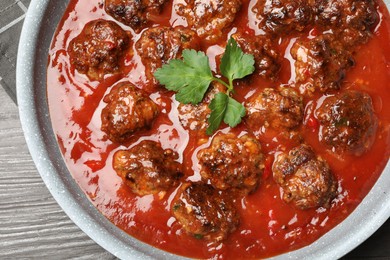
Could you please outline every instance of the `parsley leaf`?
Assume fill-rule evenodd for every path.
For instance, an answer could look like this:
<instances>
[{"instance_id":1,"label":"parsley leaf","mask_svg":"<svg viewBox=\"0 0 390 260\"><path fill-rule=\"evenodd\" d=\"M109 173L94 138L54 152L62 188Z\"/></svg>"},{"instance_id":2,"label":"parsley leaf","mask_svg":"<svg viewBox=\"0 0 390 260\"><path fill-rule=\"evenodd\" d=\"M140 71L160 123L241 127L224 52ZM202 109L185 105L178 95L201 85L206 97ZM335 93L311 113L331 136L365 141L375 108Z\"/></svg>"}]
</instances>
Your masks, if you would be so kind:
<instances>
[{"instance_id":1,"label":"parsley leaf","mask_svg":"<svg viewBox=\"0 0 390 260\"><path fill-rule=\"evenodd\" d=\"M245 116L246 112L246 110L244 106L240 103L233 99L234 98L229 97L225 115L224 120L224 122L230 126L230 127L234 127L238 125L241 121L241 118Z\"/></svg>"},{"instance_id":2,"label":"parsley leaf","mask_svg":"<svg viewBox=\"0 0 390 260\"><path fill-rule=\"evenodd\" d=\"M241 118L245 116L246 112L245 107L240 103L235 100L224 93L218 93L212 100L209 106L211 110L210 116L208 120L209 126L206 131L206 134L210 135L219 128L220 124L221 124L222 120L231 127L235 127L241 122Z\"/></svg>"},{"instance_id":3,"label":"parsley leaf","mask_svg":"<svg viewBox=\"0 0 390 260\"><path fill-rule=\"evenodd\" d=\"M232 98L229 94L234 91L233 86L233 80L242 78L253 73L255 69L254 64L254 59L253 55L245 54L237 44L237 42L231 37L228 42L223 56L221 60L220 69L222 74L229 80L229 84L227 94L221 93L217 94L209 105L211 112L210 116L208 120L209 126L206 131L209 136L218 129L222 120L231 127L235 127L241 122L241 118L245 116L246 111L244 106Z\"/></svg>"},{"instance_id":4,"label":"parsley leaf","mask_svg":"<svg viewBox=\"0 0 390 260\"><path fill-rule=\"evenodd\" d=\"M228 98L227 94L223 93L219 92L221 93L217 93L211 101L209 105L210 110L211 108L211 113L209 119L208 118L209 126L206 131L206 134L211 135L212 135L212 133L218 129L223 119L225 118L228 101L229 97Z\"/></svg>"},{"instance_id":5,"label":"parsley leaf","mask_svg":"<svg viewBox=\"0 0 390 260\"><path fill-rule=\"evenodd\" d=\"M220 70L225 77L229 79L229 85L232 87L231 92L233 88L233 80L242 78L253 73L255 69L254 64L255 63L253 55L245 54L237 44L237 42L231 37L228 42L226 48L225 52L221 60Z\"/></svg>"},{"instance_id":6,"label":"parsley leaf","mask_svg":"<svg viewBox=\"0 0 390 260\"><path fill-rule=\"evenodd\" d=\"M196 104L201 102L211 82L216 81L227 87L227 93L217 93L211 101L209 105L211 112L210 116L208 120L209 124L206 133L210 135L217 130L223 121L231 127L235 127L241 122L241 118L246 115L245 107L230 96L234 91L233 80L240 79L252 73L255 69L253 55L244 53L233 38L230 38L227 44L225 52L221 60L220 70L223 76L228 79L228 83L214 76L210 68L208 58L204 52L192 50L184 50L182 54L184 60L175 59L164 65L153 74L157 80L168 89L176 92L176 100L185 104L189 103Z\"/></svg>"},{"instance_id":7,"label":"parsley leaf","mask_svg":"<svg viewBox=\"0 0 390 260\"><path fill-rule=\"evenodd\" d=\"M155 78L168 89L177 92L176 99L180 102L185 104L189 103L196 104L201 102L210 84L214 79L209 64L208 58L203 52L192 50L184 50L182 54L183 60L175 59L164 65L154 73Z\"/></svg>"}]
</instances>

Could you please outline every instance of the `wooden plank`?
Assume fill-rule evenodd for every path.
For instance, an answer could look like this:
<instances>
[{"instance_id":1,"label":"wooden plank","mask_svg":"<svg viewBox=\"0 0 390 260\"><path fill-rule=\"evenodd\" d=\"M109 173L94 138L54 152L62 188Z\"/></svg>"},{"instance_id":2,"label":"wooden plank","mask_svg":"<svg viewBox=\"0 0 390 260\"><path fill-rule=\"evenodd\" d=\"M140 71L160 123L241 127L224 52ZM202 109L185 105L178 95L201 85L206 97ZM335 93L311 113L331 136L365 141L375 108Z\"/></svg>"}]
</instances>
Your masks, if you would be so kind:
<instances>
[{"instance_id":1,"label":"wooden plank","mask_svg":"<svg viewBox=\"0 0 390 260\"><path fill-rule=\"evenodd\" d=\"M72 258L85 259L116 259L98 245L79 229L67 216L58 205L46 188L35 168L25 143L18 116L17 107L7 95L4 90L0 87L0 138L1 142L0 149L0 259L11 258L16 259L25 258L66 259Z\"/></svg>"}]
</instances>

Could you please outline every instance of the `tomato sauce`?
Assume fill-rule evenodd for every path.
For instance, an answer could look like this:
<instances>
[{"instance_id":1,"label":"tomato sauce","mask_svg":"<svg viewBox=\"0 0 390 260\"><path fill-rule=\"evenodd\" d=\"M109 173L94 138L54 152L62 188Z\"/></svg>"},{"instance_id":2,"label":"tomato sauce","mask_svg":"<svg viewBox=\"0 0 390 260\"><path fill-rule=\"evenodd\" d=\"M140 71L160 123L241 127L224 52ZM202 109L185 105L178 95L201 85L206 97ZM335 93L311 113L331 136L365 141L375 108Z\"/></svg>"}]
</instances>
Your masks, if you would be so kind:
<instances>
[{"instance_id":1,"label":"tomato sauce","mask_svg":"<svg viewBox=\"0 0 390 260\"><path fill-rule=\"evenodd\" d=\"M49 53L47 86L48 100L53 127L66 163L73 177L95 206L114 224L136 238L160 249L180 255L198 258L261 258L273 256L309 245L345 219L356 207L371 189L388 161L390 153L390 16L383 3L379 4L380 21L368 43L360 46L355 55L356 65L347 71L342 88L362 90L371 96L375 112L379 120L375 141L371 149L360 157L346 154L337 155L324 147L319 140L319 124L313 113L321 100L321 93L304 99L306 106L304 123L299 130L304 139L329 165L339 184L338 194L329 209L324 208L300 210L282 201L279 188L272 178L272 165L275 154L283 147L292 148L295 144L285 140L276 131L266 130L258 136L265 156L265 169L260 187L253 193L236 202L242 219L239 228L224 241L216 243L200 240L186 234L170 212L170 203L177 190L172 190L163 197L156 195L138 196L132 193L113 169L112 160L114 152L137 144L143 140L159 141L164 149L171 148L180 154L179 161L184 164L186 177L193 181L200 180L196 154L201 148L209 145L212 137L200 139L198 135L185 131L181 126L177 116L177 103L173 93L162 89L150 90L145 82L142 63L136 53L127 57L123 69L125 77L108 76L101 82L91 81L84 75L78 73L70 64L67 49L69 42L80 33L87 22L97 19L113 20L105 11L100 1L71 1L54 37ZM126 144L120 145L109 141L101 130L101 112L105 104L102 100L116 82L126 80L147 91L154 102L163 109L150 130L135 133ZM237 83L235 97L238 101L243 102L266 87L273 87L294 82L293 61L288 51L294 38L287 36L280 41L277 47L284 58L279 79L275 82L253 77L249 85ZM245 31L254 34L252 17L246 12L251 4L249 0L244 0L242 9L229 34L236 31ZM183 20L176 16L170 1L157 21L160 25L175 26L183 24ZM222 54L227 38L213 46L201 46L208 55L212 69L216 71L216 56ZM223 125L220 131L233 131L239 134L248 132L244 123L233 129ZM132 46L141 36L132 32ZM119 23L127 32L132 30Z\"/></svg>"}]
</instances>

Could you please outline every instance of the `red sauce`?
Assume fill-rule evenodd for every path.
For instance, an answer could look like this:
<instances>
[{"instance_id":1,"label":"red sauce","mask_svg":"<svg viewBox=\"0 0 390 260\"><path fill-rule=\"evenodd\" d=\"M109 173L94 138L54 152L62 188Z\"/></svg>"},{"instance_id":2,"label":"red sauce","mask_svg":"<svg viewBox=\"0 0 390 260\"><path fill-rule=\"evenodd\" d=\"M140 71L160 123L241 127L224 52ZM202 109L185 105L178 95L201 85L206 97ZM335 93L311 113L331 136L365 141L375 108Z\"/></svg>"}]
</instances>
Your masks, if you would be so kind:
<instances>
[{"instance_id":1,"label":"red sauce","mask_svg":"<svg viewBox=\"0 0 390 260\"><path fill-rule=\"evenodd\" d=\"M339 157L323 147L318 138L318 123L312 113L320 99L320 93L305 99L306 108L305 121L300 130L306 142L328 162L339 183L338 197L334 200L330 209L321 208L306 210L299 210L281 201L279 187L273 182L271 168L275 152L279 151L281 145L289 147L288 143L281 144L276 132L266 131L259 138L266 156L266 167L261 185L256 192L242 199L238 205L241 217L241 225L225 242L215 243L199 240L186 234L170 213L170 202L175 194L175 190L160 199L158 195L135 196L112 168L112 157L115 152L145 140L159 141L164 149L170 148L179 152L180 158L186 169L185 174L192 180L199 179L196 151L197 137L189 134L181 127L177 117L177 104L172 93L161 89L150 94L151 99L161 107L162 111L150 130L134 134L126 145L119 145L107 140L100 128L101 124L100 113L105 104L101 99L110 91L113 84L118 81L128 80L141 88L147 89L141 63L137 55L127 58L125 69L127 76L122 79L117 76L107 77L103 82L91 81L84 75L80 74L71 67L66 49L70 41L79 34L88 21L101 18L113 21L105 12L99 1L84 1L72 0L55 34L49 54L47 86L49 105L53 127L66 163L74 178L96 207L113 223L131 235L158 248L180 255L199 258L263 258L287 252L310 244L346 218L356 207L371 189L388 161L390 152L390 93L389 89L390 75L390 19L384 3L379 4L380 21L371 40L359 49L355 56L356 65L348 71L341 88L362 90L372 97L375 112L380 121L373 147L361 157L345 155ZM243 101L262 89L294 81L294 75L289 68L292 60L287 50L291 39L285 38L278 47L281 53L286 53L279 81L274 83L256 78L250 86L237 86L236 100ZM244 0L243 10L236 19L233 30L252 31L246 11L250 3ZM182 21L172 14L171 8L166 8L158 22L163 25L177 25ZM217 45L206 53L210 56L212 69L215 70L214 56L224 50ZM243 124L232 130L238 133L248 131ZM134 34L133 43L139 38L139 34ZM220 131L231 131L228 126ZM225 46L225 40L218 45ZM205 52L209 46L202 46ZM126 31L131 29L121 25Z\"/></svg>"}]
</instances>

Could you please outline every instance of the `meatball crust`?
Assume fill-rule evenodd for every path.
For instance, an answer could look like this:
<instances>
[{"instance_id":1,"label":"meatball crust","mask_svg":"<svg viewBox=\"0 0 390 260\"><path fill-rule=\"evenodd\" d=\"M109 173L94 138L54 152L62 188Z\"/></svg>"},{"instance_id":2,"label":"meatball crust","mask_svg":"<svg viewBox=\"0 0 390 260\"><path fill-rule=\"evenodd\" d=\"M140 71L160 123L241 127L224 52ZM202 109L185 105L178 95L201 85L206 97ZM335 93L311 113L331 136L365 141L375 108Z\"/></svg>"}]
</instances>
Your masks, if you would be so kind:
<instances>
[{"instance_id":1,"label":"meatball crust","mask_svg":"<svg viewBox=\"0 0 390 260\"><path fill-rule=\"evenodd\" d=\"M92 80L103 80L104 75L118 72L120 66L121 60L125 55L130 43L129 35L118 25L114 22L100 19L87 23L80 34L71 41L68 48L68 52L70 57L70 62L78 72L85 74Z\"/></svg>"},{"instance_id":2,"label":"meatball crust","mask_svg":"<svg viewBox=\"0 0 390 260\"><path fill-rule=\"evenodd\" d=\"M270 127L280 131L291 130L298 127L303 120L304 110L302 98L293 89L286 87L281 87L280 90L269 88L267 88L257 95L252 97L245 105L247 109L247 116L245 120L247 125L254 133L260 132L263 127Z\"/></svg>"},{"instance_id":3,"label":"meatball crust","mask_svg":"<svg viewBox=\"0 0 390 260\"><path fill-rule=\"evenodd\" d=\"M124 142L135 132L142 129L148 129L152 124L155 118L159 113L158 106L141 90L136 88L135 86L128 82L123 82L114 86L108 95L105 96L103 100L107 105L103 108L101 116L102 124L101 128L107 135L111 141L120 143Z\"/></svg>"},{"instance_id":4,"label":"meatball crust","mask_svg":"<svg viewBox=\"0 0 390 260\"><path fill-rule=\"evenodd\" d=\"M291 49L291 55L296 60L295 65L296 81L304 85L304 89L310 93L314 92L317 89L324 92L330 89L340 89L340 82L344 79L346 70L354 65L354 61L351 53L345 48L343 44L336 39L334 35L329 34L327 35L321 35L311 39L300 39L295 42Z\"/></svg>"},{"instance_id":5,"label":"meatball crust","mask_svg":"<svg viewBox=\"0 0 390 260\"><path fill-rule=\"evenodd\" d=\"M211 186L203 183L184 183L179 189L171 204L172 212L174 216L179 222L187 233L199 239L203 239L211 241L220 241L226 239L228 235L236 229L240 221L239 216L231 196L215 189Z\"/></svg>"},{"instance_id":6,"label":"meatball crust","mask_svg":"<svg viewBox=\"0 0 390 260\"><path fill-rule=\"evenodd\" d=\"M269 39L264 36L252 36L245 34L241 33L237 33L232 36L245 53L252 54L254 57L257 74L266 79L276 80L281 67L279 59L279 54L274 48L275 45Z\"/></svg>"},{"instance_id":7,"label":"meatball crust","mask_svg":"<svg viewBox=\"0 0 390 260\"><path fill-rule=\"evenodd\" d=\"M113 159L113 167L119 176L122 177L126 185L130 187L133 192L140 196L162 192L164 192L178 185L179 181L183 176L181 164L176 161L178 158L178 154L170 149L163 150L159 143L152 141L142 141L142 142L127 150L120 150L115 153Z\"/></svg>"},{"instance_id":8,"label":"meatball crust","mask_svg":"<svg viewBox=\"0 0 390 260\"><path fill-rule=\"evenodd\" d=\"M198 50L200 42L195 32L189 29L181 27L169 28L171 27L155 27L147 29L143 32L140 39L136 42L135 47L145 67L145 72L147 79L157 85L157 81L154 77L154 72L164 64L168 63L172 59L177 59L182 57L182 51L185 49L194 49Z\"/></svg>"},{"instance_id":9,"label":"meatball crust","mask_svg":"<svg viewBox=\"0 0 390 260\"><path fill-rule=\"evenodd\" d=\"M335 33L339 35L345 45L350 46L354 45L357 43L365 43L371 35L371 32L379 20L379 15L377 12L374 0L316 0L317 4L317 17L318 23L327 28L334 30Z\"/></svg>"},{"instance_id":10,"label":"meatball crust","mask_svg":"<svg viewBox=\"0 0 390 260\"><path fill-rule=\"evenodd\" d=\"M273 166L273 177L276 183L280 185L283 191L282 194L282 199L287 203L291 203L296 207L300 209L304 209L320 207L329 207L331 201L336 195L337 187L337 183L332 174L327 163L320 157L315 155L310 146L303 144L294 148L288 153L282 153L277 156Z\"/></svg>"},{"instance_id":11,"label":"meatball crust","mask_svg":"<svg viewBox=\"0 0 390 260\"><path fill-rule=\"evenodd\" d=\"M294 31L301 31L309 24L313 21L315 13L312 6L313 4L313 0L266 0L257 0L256 4L254 5L252 9L258 22L259 29L261 29L265 32L273 34L279 34Z\"/></svg>"},{"instance_id":12,"label":"meatball crust","mask_svg":"<svg viewBox=\"0 0 390 260\"><path fill-rule=\"evenodd\" d=\"M163 6L168 0L105 0L105 11L115 19L129 26L138 33L143 28L148 25L149 21L153 20L153 16L157 16L161 13Z\"/></svg>"},{"instance_id":13,"label":"meatball crust","mask_svg":"<svg viewBox=\"0 0 390 260\"><path fill-rule=\"evenodd\" d=\"M334 152L342 152L346 151L359 156L369 149L372 145L374 140L377 127L377 118L374 113L371 97L368 94L357 91L349 90L333 96L330 96L325 99L315 113L321 125L320 130L320 140L331 147Z\"/></svg>"},{"instance_id":14,"label":"meatball crust","mask_svg":"<svg viewBox=\"0 0 390 260\"><path fill-rule=\"evenodd\" d=\"M236 15L239 11L242 3L241 0L228 0L230 1L222 0L184 0L184 4L178 4L176 10L178 14L186 18L188 26L196 31L197 35L201 38L210 43L214 43L222 37L223 33L233 22Z\"/></svg>"},{"instance_id":15,"label":"meatball crust","mask_svg":"<svg viewBox=\"0 0 390 260\"><path fill-rule=\"evenodd\" d=\"M179 119L183 128L187 130L200 132L200 131L204 132L208 126L208 119L210 115L211 111L209 105L211 101L217 93L221 92L225 92L226 88L220 83L216 82L212 82L212 87L208 91L201 103L196 105L190 104L184 104L180 103L178 107L178 112Z\"/></svg>"},{"instance_id":16,"label":"meatball crust","mask_svg":"<svg viewBox=\"0 0 390 260\"><path fill-rule=\"evenodd\" d=\"M260 143L257 140L246 135L241 137L238 137L231 133L226 134L219 134L215 136L211 143L210 147L200 150L197 155L201 169L200 172L203 180L208 181L217 189L223 190L232 189L236 190L245 194L252 192L256 189L260 181L260 178L264 168L263 156Z\"/></svg>"}]
</instances>

